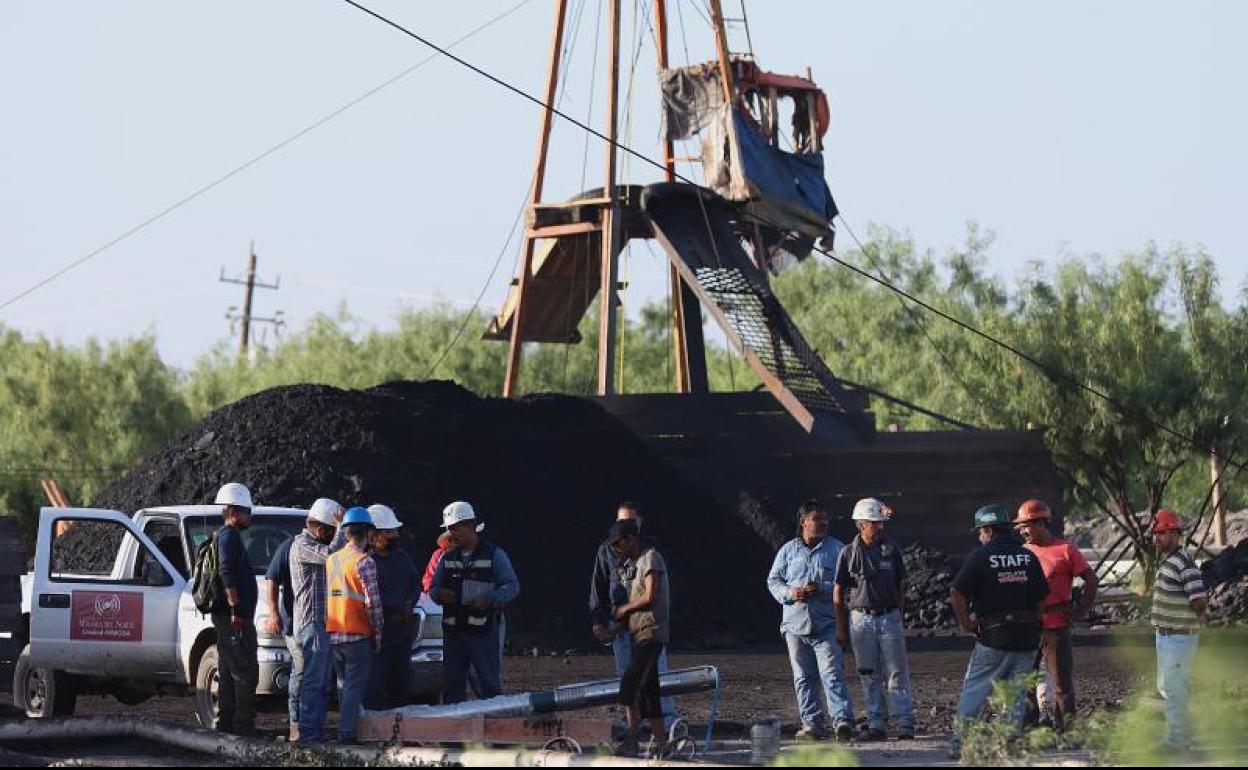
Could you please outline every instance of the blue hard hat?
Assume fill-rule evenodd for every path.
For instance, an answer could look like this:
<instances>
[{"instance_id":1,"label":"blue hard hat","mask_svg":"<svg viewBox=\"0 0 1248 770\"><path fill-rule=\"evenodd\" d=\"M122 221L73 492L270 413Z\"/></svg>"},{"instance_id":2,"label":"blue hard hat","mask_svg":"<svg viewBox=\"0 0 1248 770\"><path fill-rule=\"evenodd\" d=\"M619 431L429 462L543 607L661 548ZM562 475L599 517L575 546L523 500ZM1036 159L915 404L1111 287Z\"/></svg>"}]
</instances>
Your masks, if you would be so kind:
<instances>
[{"instance_id":1,"label":"blue hard hat","mask_svg":"<svg viewBox=\"0 0 1248 770\"><path fill-rule=\"evenodd\" d=\"M357 506L347 510L342 521L343 526L352 525L361 525L374 526L370 513L366 508Z\"/></svg>"}]
</instances>

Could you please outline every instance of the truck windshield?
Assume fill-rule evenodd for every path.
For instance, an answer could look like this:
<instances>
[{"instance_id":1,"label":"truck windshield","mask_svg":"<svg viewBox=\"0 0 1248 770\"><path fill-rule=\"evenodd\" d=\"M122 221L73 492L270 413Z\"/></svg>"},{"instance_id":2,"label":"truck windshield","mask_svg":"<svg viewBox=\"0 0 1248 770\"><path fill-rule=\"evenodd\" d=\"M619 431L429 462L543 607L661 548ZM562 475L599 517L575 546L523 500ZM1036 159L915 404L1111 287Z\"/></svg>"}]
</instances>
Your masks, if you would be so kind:
<instances>
[{"instance_id":1,"label":"truck windshield","mask_svg":"<svg viewBox=\"0 0 1248 770\"><path fill-rule=\"evenodd\" d=\"M296 515L254 515L251 526L241 533L256 575L264 575L274 554L284 541L304 529L306 518ZM221 515L187 516L183 522L187 539L190 543L192 556L198 553L199 546L224 525Z\"/></svg>"}]
</instances>

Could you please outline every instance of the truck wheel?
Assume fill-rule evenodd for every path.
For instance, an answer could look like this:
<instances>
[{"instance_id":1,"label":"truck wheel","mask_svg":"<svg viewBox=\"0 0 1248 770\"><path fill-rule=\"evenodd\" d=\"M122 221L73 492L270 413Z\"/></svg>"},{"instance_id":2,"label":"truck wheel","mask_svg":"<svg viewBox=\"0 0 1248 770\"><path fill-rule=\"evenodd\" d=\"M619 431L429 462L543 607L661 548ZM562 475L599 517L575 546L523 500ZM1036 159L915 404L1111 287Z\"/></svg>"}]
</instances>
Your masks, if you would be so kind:
<instances>
[{"instance_id":1,"label":"truck wheel","mask_svg":"<svg viewBox=\"0 0 1248 770\"><path fill-rule=\"evenodd\" d=\"M30 649L28 644L23 650L15 666L13 686L14 704L30 718L64 717L73 715L76 706L77 690L75 679L66 672L32 666L30 658Z\"/></svg>"},{"instance_id":2,"label":"truck wheel","mask_svg":"<svg viewBox=\"0 0 1248 770\"><path fill-rule=\"evenodd\" d=\"M201 726L212 731L217 729L219 674L219 669L217 648L214 644L205 649L197 667L196 678L196 706L197 716Z\"/></svg>"}]
</instances>

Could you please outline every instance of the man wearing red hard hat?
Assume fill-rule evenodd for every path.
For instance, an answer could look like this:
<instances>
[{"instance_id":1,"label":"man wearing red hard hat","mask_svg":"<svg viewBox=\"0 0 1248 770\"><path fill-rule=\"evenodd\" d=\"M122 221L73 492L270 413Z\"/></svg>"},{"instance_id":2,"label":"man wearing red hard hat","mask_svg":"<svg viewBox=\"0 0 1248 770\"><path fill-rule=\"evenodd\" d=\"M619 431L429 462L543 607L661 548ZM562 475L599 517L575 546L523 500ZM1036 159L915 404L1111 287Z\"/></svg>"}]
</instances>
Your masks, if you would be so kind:
<instances>
[{"instance_id":1,"label":"man wearing red hard hat","mask_svg":"<svg viewBox=\"0 0 1248 770\"><path fill-rule=\"evenodd\" d=\"M1159 554L1160 561L1154 582L1151 620L1156 632L1157 690L1165 702L1166 728L1163 745L1177 751L1187 751L1191 744L1191 727L1187 709L1192 668L1199 641L1199 630L1207 608L1207 593L1201 573L1192 559L1183 549L1183 522L1170 510L1161 510L1155 516L1152 525L1152 537Z\"/></svg>"},{"instance_id":2,"label":"man wearing red hard hat","mask_svg":"<svg viewBox=\"0 0 1248 770\"><path fill-rule=\"evenodd\" d=\"M1039 689L1038 705L1044 721L1048 721L1059 730L1063 729L1067 719L1075 714L1075 701L1072 625L1074 621L1085 619L1093 606L1098 586L1095 572L1077 547L1055 536L1050 529L1052 511L1042 500L1032 499L1020 504L1014 523L1025 542L1025 547L1038 557L1050 587L1041 616L1041 634L1038 663L1042 663L1046 678ZM1078 601L1074 601L1073 583L1077 577L1084 582Z\"/></svg>"}]
</instances>

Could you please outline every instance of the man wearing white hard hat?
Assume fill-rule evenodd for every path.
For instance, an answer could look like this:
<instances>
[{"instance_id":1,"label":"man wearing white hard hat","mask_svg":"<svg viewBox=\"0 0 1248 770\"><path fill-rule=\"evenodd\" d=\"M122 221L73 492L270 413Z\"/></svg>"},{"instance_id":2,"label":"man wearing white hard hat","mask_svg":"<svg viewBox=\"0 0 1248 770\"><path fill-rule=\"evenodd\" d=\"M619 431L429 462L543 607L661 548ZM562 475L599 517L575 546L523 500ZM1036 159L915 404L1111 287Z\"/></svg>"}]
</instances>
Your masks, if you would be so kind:
<instances>
[{"instance_id":1,"label":"man wearing white hard hat","mask_svg":"<svg viewBox=\"0 0 1248 770\"><path fill-rule=\"evenodd\" d=\"M241 533L250 527L253 507L250 491L242 483L230 482L219 488L213 503L222 506L223 525L213 538L217 552L219 576L222 590L210 614L216 634L219 678L217 730L237 735L254 734L256 689L259 678L257 654L257 635L254 620L258 598L258 588L253 567Z\"/></svg>"},{"instance_id":2,"label":"man wearing white hard hat","mask_svg":"<svg viewBox=\"0 0 1248 770\"><path fill-rule=\"evenodd\" d=\"M469 671L475 671L480 687L479 697L488 698L502 694L499 650L501 646L502 609L519 595L520 585L509 557L503 550L479 536L484 526L469 503L457 500L443 510L443 527L451 534L451 546L439 564L434 577L432 598L444 607L444 702L453 703L465 700Z\"/></svg>"},{"instance_id":3,"label":"man wearing white hard hat","mask_svg":"<svg viewBox=\"0 0 1248 770\"><path fill-rule=\"evenodd\" d=\"M296 686L293 663L290 688L298 691L298 730L292 730L300 743L318 743L323 740L324 725L333 671L332 651L327 626L327 583L325 565L329 556L342 549L346 541L341 523L345 510L337 501L320 497L310 508L305 527L292 542L289 557L294 608L292 625L301 664L301 680Z\"/></svg>"},{"instance_id":4,"label":"man wearing white hard hat","mask_svg":"<svg viewBox=\"0 0 1248 770\"><path fill-rule=\"evenodd\" d=\"M389 505L373 504L368 509L375 526L371 539L371 553L375 563L385 620L380 651L373 661L369 691L365 698L365 707L374 710L385 710L408 705L409 694L411 650L415 635L415 606L421 592L420 577L415 563L409 554L399 546L400 529L403 525Z\"/></svg>"},{"instance_id":5,"label":"man wearing white hard hat","mask_svg":"<svg viewBox=\"0 0 1248 770\"><path fill-rule=\"evenodd\" d=\"M887 724L890 713L897 720L898 738L913 739L916 727L904 630L905 569L900 546L884 534L885 523L894 515L890 508L874 497L857 501L852 516L859 533L849 546L842 550L837 563L834 603L838 613L838 642L851 642L868 713L868 723L863 738L881 741L887 737ZM845 639L847 626L849 639Z\"/></svg>"}]
</instances>

